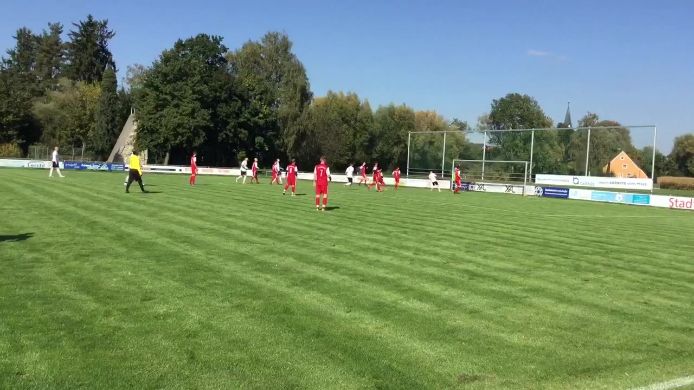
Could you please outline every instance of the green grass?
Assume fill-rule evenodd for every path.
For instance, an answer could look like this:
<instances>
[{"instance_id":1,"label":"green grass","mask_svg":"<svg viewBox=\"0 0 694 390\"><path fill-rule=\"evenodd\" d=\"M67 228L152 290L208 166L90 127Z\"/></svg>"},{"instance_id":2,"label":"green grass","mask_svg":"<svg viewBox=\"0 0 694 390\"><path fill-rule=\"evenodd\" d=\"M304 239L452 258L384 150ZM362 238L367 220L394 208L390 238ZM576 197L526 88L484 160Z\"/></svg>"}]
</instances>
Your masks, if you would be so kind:
<instances>
[{"instance_id":1,"label":"green grass","mask_svg":"<svg viewBox=\"0 0 694 390\"><path fill-rule=\"evenodd\" d=\"M0 184L0 388L169 388L317 388L436 388L527 388L532 389L627 388L694 374L694 212L479 193L452 194L410 189L380 193L331 185L331 211L319 214L313 208L310 183L300 181L298 198L283 197L277 186L235 184L233 178L200 176L198 187L190 188L184 176L145 175L152 194L123 193L123 174L66 172L66 179L48 178L46 171L1 169Z\"/></svg>"}]
</instances>

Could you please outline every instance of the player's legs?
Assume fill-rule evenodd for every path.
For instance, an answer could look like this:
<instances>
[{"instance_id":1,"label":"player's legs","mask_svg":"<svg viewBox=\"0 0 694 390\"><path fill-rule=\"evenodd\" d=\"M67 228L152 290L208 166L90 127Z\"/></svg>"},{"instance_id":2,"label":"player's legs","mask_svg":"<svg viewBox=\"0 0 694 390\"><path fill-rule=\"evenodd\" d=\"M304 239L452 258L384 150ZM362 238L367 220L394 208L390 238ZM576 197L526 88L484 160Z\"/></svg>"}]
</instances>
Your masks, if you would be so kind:
<instances>
[{"instance_id":1,"label":"player's legs","mask_svg":"<svg viewBox=\"0 0 694 390\"><path fill-rule=\"evenodd\" d=\"M323 196L323 202L322 210L325 211L327 206L328 200L328 196L327 191L326 192Z\"/></svg>"},{"instance_id":2,"label":"player's legs","mask_svg":"<svg viewBox=\"0 0 694 390\"><path fill-rule=\"evenodd\" d=\"M135 179L132 169L129 173L125 191L127 193L129 193L129 190L130 186Z\"/></svg>"},{"instance_id":3,"label":"player's legs","mask_svg":"<svg viewBox=\"0 0 694 390\"><path fill-rule=\"evenodd\" d=\"M140 175L138 174L136 179L142 192L147 192L144 187L142 179Z\"/></svg>"},{"instance_id":4,"label":"player's legs","mask_svg":"<svg viewBox=\"0 0 694 390\"><path fill-rule=\"evenodd\" d=\"M296 194L295 195L296 189L296 183L294 182L291 186L292 192L291 196L295 196Z\"/></svg>"}]
</instances>

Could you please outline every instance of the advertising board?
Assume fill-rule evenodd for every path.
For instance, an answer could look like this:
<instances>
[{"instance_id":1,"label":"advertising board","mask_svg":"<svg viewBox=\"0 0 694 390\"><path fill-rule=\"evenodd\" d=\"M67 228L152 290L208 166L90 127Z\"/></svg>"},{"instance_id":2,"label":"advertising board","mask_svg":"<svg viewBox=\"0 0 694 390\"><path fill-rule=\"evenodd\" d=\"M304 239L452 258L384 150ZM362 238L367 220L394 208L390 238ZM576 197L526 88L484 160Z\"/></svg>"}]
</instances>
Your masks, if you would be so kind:
<instances>
[{"instance_id":1,"label":"advertising board","mask_svg":"<svg viewBox=\"0 0 694 390\"><path fill-rule=\"evenodd\" d=\"M544 197L555 198L560 198L565 199L569 198L569 189L561 187L539 187L536 190L536 194L540 195Z\"/></svg>"},{"instance_id":2,"label":"advertising board","mask_svg":"<svg viewBox=\"0 0 694 390\"><path fill-rule=\"evenodd\" d=\"M686 210L690 210L694 211L694 198L688 197L682 197L659 195L652 195L650 201L650 205L656 207L662 207L666 208Z\"/></svg>"},{"instance_id":3,"label":"advertising board","mask_svg":"<svg viewBox=\"0 0 694 390\"><path fill-rule=\"evenodd\" d=\"M556 175L542 174L535 175L535 184L559 186L570 186L600 188L629 189L650 190L654 187L651 179L625 178L606 177L584 176Z\"/></svg>"}]
</instances>

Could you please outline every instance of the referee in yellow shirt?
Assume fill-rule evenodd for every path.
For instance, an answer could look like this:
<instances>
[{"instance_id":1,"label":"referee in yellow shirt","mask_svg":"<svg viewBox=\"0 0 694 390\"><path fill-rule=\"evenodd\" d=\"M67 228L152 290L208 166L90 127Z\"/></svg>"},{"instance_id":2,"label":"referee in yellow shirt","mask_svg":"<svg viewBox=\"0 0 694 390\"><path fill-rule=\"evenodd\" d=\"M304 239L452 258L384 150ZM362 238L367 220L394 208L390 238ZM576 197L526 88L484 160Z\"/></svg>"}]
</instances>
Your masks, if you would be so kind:
<instances>
[{"instance_id":1,"label":"referee in yellow shirt","mask_svg":"<svg viewBox=\"0 0 694 390\"><path fill-rule=\"evenodd\" d=\"M147 192L144 188L142 180L142 166L140 160L139 154L137 150L133 150L132 154L129 159L129 175L126 187L126 193L129 193L129 187L133 181L137 181L139 185L142 192Z\"/></svg>"}]
</instances>

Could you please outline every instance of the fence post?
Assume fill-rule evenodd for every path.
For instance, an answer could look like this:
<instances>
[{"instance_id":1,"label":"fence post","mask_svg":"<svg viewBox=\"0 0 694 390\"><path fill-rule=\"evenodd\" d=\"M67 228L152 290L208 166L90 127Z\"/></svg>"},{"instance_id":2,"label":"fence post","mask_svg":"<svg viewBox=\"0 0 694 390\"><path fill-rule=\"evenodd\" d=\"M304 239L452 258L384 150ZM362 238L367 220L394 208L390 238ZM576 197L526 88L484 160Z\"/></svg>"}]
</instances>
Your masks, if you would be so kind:
<instances>
[{"instance_id":1,"label":"fence post","mask_svg":"<svg viewBox=\"0 0 694 390\"><path fill-rule=\"evenodd\" d=\"M484 181L485 167L486 153L487 143L487 131L484 132L483 143L483 148L482 165L481 180Z\"/></svg>"},{"instance_id":2,"label":"fence post","mask_svg":"<svg viewBox=\"0 0 694 390\"><path fill-rule=\"evenodd\" d=\"M655 166L656 148L657 128L657 126L654 126L653 141L652 163L651 166L651 180L654 181L655 179ZM653 186L651 189L651 194L653 191Z\"/></svg>"},{"instance_id":3,"label":"fence post","mask_svg":"<svg viewBox=\"0 0 694 390\"><path fill-rule=\"evenodd\" d=\"M589 162L590 143L591 133L591 127L588 128L587 139L586 158L584 176L588 176Z\"/></svg>"},{"instance_id":4,"label":"fence post","mask_svg":"<svg viewBox=\"0 0 694 390\"><path fill-rule=\"evenodd\" d=\"M533 162L534 146L534 138L535 130L532 130L531 135L531 140L530 157L529 176L529 177L532 181Z\"/></svg>"},{"instance_id":5,"label":"fence post","mask_svg":"<svg viewBox=\"0 0 694 390\"><path fill-rule=\"evenodd\" d=\"M446 140L447 132L444 132L443 135L443 144L442 159L441 176L442 180L444 178L445 164L445 158L446 144Z\"/></svg>"},{"instance_id":6,"label":"fence post","mask_svg":"<svg viewBox=\"0 0 694 390\"><path fill-rule=\"evenodd\" d=\"M406 177L409 177L410 157L410 148L411 136L411 132L408 132L407 151L407 160L406 173Z\"/></svg>"}]
</instances>

